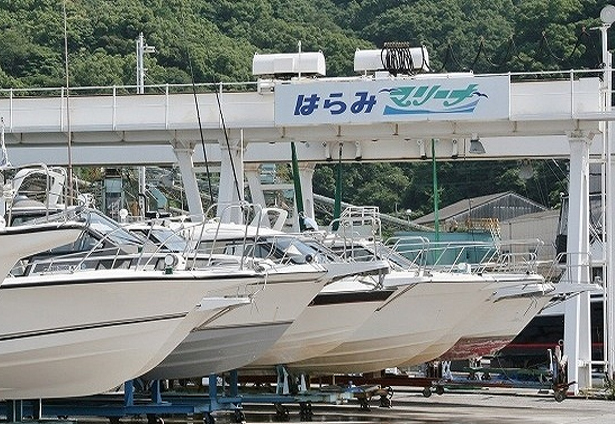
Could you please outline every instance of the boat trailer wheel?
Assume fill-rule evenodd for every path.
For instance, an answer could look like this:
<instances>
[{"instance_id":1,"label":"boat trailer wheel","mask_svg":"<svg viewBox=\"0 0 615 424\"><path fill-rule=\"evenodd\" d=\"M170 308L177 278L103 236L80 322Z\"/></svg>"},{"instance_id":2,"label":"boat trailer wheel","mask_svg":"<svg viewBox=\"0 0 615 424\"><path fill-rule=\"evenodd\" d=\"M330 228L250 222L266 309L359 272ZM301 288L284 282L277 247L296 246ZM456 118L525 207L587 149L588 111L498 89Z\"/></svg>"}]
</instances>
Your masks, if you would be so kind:
<instances>
[{"instance_id":1,"label":"boat trailer wheel","mask_svg":"<svg viewBox=\"0 0 615 424\"><path fill-rule=\"evenodd\" d=\"M274 405L276 412L276 420L279 421L289 421L289 408L284 405L280 403L275 403Z\"/></svg>"},{"instance_id":2,"label":"boat trailer wheel","mask_svg":"<svg viewBox=\"0 0 615 424\"><path fill-rule=\"evenodd\" d=\"M391 398L392 399L394 392L391 386L388 386L381 389L384 390L384 393L381 392L380 399L380 407L384 407L389 408L392 406Z\"/></svg>"},{"instance_id":3,"label":"boat trailer wheel","mask_svg":"<svg viewBox=\"0 0 615 424\"><path fill-rule=\"evenodd\" d=\"M301 402L299 403L300 407L300 419L303 421L312 421L313 414L311 402Z\"/></svg>"},{"instance_id":4,"label":"boat trailer wheel","mask_svg":"<svg viewBox=\"0 0 615 424\"><path fill-rule=\"evenodd\" d=\"M554 398L557 402L561 402L566 399L566 391L564 390L556 390L554 393Z\"/></svg>"},{"instance_id":5,"label":"boat trailer wheel","mask_svg":"<svg viewBox=\"0 0 615 424\"><path fill-rule=\"evenodd\" d=\"M240 409L234 409L234 422L237 423L245 423L246 421L246 417L244 411Z\"/></svg>"}]
</instances>

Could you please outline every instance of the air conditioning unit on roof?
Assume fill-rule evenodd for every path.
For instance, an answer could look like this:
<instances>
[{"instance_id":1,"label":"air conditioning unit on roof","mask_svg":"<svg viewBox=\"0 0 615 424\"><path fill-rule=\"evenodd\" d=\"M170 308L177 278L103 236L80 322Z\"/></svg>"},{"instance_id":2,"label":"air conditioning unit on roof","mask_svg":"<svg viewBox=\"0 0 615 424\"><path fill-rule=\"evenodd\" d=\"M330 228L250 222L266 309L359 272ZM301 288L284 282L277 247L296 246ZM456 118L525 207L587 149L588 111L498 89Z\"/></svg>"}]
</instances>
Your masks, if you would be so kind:
<instances>
[{"instance_id":1,"label":"air conditioning unit on roof","mask_svg":"<svg viewBox=\"0 0 615 424\"><path fill-rule=\"evenodd\" d=\"M322 52L302 52L300 53L259 54L254 55L252 73L255 76L268 75L317 75L326 76L326 70L325 59Z\"/></svg>"}]
</instances>

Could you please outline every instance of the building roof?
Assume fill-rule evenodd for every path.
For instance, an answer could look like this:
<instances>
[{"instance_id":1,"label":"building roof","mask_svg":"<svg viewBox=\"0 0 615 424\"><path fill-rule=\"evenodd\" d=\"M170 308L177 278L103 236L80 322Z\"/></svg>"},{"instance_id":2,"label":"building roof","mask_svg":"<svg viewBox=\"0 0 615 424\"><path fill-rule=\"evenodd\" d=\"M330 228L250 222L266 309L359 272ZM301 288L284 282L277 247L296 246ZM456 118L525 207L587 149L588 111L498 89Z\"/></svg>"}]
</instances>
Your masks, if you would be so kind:
<instances>
[{"instance_id":1,"label":"building roof","mask_svg":"<svg viewBox=\"0 0 615 424\"><path fill-rule=\"evenodd\" d=\"M545 210L533 213L526 214L502 221L502 223L514 223L528 221L539 221L542 219L548 218L555 217L559 218L561 212L560 209L545 209Z\"/></svg>"},{"instance_id":2,"label":"building roof","mask_svg":"<svg viewBox=\"0 0 615 424\"><path fill-rule=\"evenodd\" d=\"M455 219L464 215L471 214L471 210L499 203L506 204L513 200L536 211L546 210L547 208L540 204L511 191L507 191L494 194L465 199L444 207L439 210L439 220L443 222L449 219ZM435 218L433 211L432 213L425 215L414 220L413 223L424 225L433 223ZM493 216L489 217L501 219L509 219L512 217ZM518 214L519 216L527 212Z\"/></svg>"}]
</instances>

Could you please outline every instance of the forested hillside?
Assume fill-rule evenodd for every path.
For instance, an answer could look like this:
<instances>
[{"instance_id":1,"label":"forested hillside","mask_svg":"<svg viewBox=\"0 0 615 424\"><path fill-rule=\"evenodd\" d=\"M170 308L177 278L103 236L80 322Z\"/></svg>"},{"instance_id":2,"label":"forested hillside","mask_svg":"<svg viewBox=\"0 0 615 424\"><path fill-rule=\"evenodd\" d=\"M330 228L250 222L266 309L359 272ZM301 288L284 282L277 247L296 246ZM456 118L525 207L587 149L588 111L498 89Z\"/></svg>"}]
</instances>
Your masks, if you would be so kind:
<instances>
[{"instance_id":1,"label":"forested hillside","mask_svg":"<svg viewBox=\"0 0 615 424\"><path fill-rule=\"evenodd\" d=\"M381 48L386 41L406 41L427 47L433 72L471 70L475 72L532 71L563 68L599 68L601 64L599 32L591 29L597 25L600 11L608 2L591 0L198 0L0 0L0 88L65 86L65 14L70 86L95 86L117 84L135 84L135 41L141 31L157 53L146 56L147 84L252 80L251 61L255 52L296 52L299 40L304 51L323 51L327 60L327 74L331 76L352 75L353 52L358 48ZM466 197L508 190L514 190L544 204L555 205L565 187L566 164L551 162L534 164L534 175L528 179L519 178L519 163L451 163L440 164L441 201L444 205ZM360 171L347 165L344 201L379 205L387 213L395 208L429 211L431 191L427 163L413 164L363 164ZM333 169L324 165L317 170L314 189L321 194L332 195Z\"/></svg>"}]
</instances>

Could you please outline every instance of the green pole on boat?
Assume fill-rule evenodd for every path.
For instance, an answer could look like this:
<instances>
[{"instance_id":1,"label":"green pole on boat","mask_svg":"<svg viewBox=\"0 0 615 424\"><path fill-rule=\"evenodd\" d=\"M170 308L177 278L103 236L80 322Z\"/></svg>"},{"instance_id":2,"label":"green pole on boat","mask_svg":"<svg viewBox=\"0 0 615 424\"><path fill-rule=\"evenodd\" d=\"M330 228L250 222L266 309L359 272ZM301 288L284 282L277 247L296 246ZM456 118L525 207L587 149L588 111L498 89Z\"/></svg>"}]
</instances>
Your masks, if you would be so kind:
<instances>
[{"instance_id":1,"label":"green pole on boat","mask_svg":"<svg viewBox=\"0 0 615 424\"><path fill-rule=\"evenodd\" d=\"M439 194L437 176L437 171L435 149L436 139L432 139L431 147L432 161L432 168L433 190L433 197L434 217L434 221L435 241L439 243Z\"/></svg>"},{"instance_id":2,"label":"green pole on boat","mask_svg":"<svg viewBox=\"0 0 615 424\"><path fill-rule=\"evenodd\" d=\"M342 180L342 161L341 163L342 155L342 149L343 145L341 142L339 145L339 156L338 160L337 169L336 183L334 204L333 219L334 221L332 227L332 231L337 231L339 227L339 219L341 215L341 209L342 187L343 189Z\"/></svg>"},{"instance_id":3,"label":"green pole on boat","mask_svg":"<svg viewBox=\"0 0 615 424\"><path fill-rule=\"evenodd\" d=\"M297 210L299 226L301 232L305 231L304 214L304 209L302 193L298 162L295 143L291 142L292 171L295 196L295 199Z\"/></svg>"}]
</instances>

